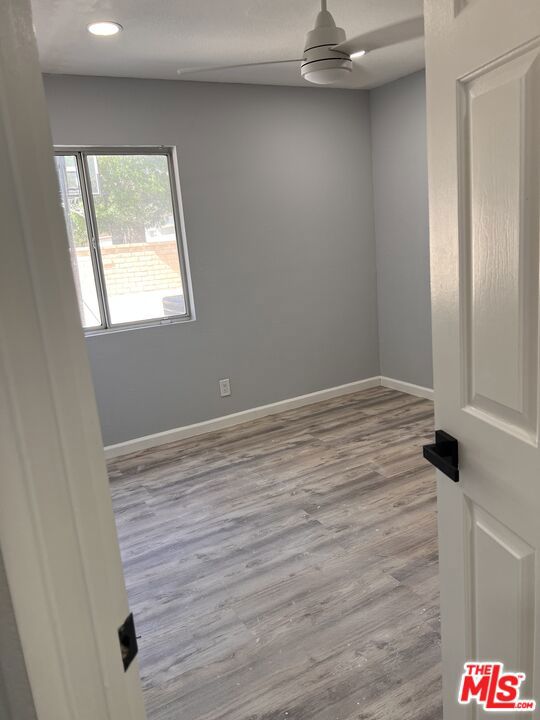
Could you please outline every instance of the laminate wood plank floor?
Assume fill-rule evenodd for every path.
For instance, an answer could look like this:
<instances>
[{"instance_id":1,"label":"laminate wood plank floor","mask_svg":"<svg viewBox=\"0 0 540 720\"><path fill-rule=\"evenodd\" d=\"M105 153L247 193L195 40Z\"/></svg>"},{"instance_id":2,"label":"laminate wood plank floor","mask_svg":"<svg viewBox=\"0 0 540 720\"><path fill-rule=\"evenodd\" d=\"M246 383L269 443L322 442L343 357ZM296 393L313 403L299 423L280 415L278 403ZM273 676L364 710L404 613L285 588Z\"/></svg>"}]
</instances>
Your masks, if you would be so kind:
<instances>
[{"instance_id":1,"label":"laminate wood plank floor","mask_svg":"<svg viewBox=\"0 0 540 720\"><path fill-rule=\"evenodd\" d=\"M139 635L141 674L149 720L438 720L442 719L437 544L434 470L422 459L421 445L431 440L433 429L432 402L384 388L375 388L121 458L108 464L113 500L129 596Z\"/></svg>"}]
</instances>

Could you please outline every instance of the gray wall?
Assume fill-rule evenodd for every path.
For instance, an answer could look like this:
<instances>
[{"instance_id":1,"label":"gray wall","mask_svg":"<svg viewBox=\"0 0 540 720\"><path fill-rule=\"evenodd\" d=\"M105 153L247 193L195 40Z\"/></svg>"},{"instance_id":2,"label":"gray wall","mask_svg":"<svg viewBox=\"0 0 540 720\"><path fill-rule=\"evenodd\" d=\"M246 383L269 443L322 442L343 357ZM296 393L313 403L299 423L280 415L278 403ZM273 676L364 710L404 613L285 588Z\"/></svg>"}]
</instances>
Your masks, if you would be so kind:
<instances>
[{"instance_id":1,"label":"gray wall","mask_svg":"<svg viewBox=\"0 0 540 720\"><path fill-rule=\"evenodd\" d=\"M367 93L326 90L176 82L52 76L45 79L54 140L57 144L144 145L166 144L177 145L197 320L187 324L134 330L90 338L87 342L106 445L379 374L369 105ZM232 398L220 399L217 384L220 377L231 377Z\"/></svg>"},{"instance_id":2,"label":"gray wall","mask_svg":"<svg viewBox=\"0 0 540 720\"><path fill-rule=\"evenodd\" d=\"M427 387L433 387L432 370L428 213L428 186L427 182L425 77L423 71L370 91L374 203L378 285L378 308L381 375Z\"/></svg>"}]
</instances>

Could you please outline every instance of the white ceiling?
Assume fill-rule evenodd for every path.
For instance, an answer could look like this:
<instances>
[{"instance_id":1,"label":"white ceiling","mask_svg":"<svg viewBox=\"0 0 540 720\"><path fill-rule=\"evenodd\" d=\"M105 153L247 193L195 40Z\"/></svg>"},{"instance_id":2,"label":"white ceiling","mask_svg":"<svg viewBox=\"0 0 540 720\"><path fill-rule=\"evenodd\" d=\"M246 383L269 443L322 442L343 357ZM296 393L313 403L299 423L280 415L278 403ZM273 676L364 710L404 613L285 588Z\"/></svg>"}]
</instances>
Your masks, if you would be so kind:
<instances>
[{"instance_id":1,"label":"white ceiling","mask_svg":"<svg viewBox=\"0 0 540 720\"><path fill-rule=\"evenodd\" d=\"M177 69L181 68L275 60L301 57L306 32L312 28L319 8L318 0L33 0L34 20L42 65L44 72L90 75L169 79L178 79ZM423 37L396 46L376 51L356 60L353 73L341 87L354 88L371 88L424 68L424 50ZM338 24L350 37L422 14L422 0L329 0L329 8ZM184 76L181 80L311 86L300 77L299 65L289 64L269 67L212 72ZM98 20L114 20L123 25L124 31L113 38L96 38L86 31L88 23Z\"/></svg>"}]
</instances>

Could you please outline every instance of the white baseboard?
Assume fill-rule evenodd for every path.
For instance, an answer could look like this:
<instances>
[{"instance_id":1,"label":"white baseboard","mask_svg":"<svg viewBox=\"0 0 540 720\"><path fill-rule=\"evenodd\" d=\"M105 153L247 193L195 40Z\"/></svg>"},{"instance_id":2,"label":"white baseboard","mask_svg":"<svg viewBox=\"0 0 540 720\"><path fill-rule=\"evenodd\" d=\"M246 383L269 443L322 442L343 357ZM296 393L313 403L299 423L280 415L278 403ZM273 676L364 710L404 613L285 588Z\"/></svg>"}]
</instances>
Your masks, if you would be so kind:
<instances>
[{"instance_id":1,"label":"white baseboard","mask_svg":"<svg viewBox=\"0 0 540 720\"><path fill-rule=\"evenodd\" d=\"M434 399L434 390L430 388L425 387L383 376L381 376L381 385L388 388L419 397L432 400Z\"/></svg>"},{"instance_id":2,"label":"white baseboard","mask_svg":"<svg viewBox=\"0 0 540 720\"><path fill-rule=\"evenodd\" d=\"M165 444L245 423L253 420L337 397L380 386L381 382L380 375L370 378L322 390L239 412L215 418L202 422L165 431L105 447L105 457L110 459Z\"/></svg>"},{"instance_id":3,"label":"white baseboard","mask_svg":"<svg viewBox=\"0 0 540 720\"><path fill-rule=\"evenodd\" d=\"M191 425L185 426L111 445L105 447L105 457L109 459L145 450L149 448L216 431L282 412L375 387L382 386L412 395L433 400L433 390L428 388L386 377L375 376L370 378L280 401L274 403L219 417Z\"/></svg>"}]
</instances>

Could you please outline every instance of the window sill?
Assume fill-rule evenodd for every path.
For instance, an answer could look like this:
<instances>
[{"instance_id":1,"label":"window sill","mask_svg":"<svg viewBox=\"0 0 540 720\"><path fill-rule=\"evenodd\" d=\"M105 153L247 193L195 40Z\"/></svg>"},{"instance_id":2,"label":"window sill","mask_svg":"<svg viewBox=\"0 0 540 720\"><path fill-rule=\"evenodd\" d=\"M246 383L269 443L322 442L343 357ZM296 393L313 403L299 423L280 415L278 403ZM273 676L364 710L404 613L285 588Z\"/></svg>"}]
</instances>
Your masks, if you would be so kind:
<instances>
[{"instance_id":1,"label":"window sill","mask_svg":"<svg viewBox=\"0 0 540 720\"><path fill-rule=\"evenodd\" d=\"M182 324L195 322L196 318L192 316L172 318L170 321L152 321L129 324L131 325L116 326L109 328L102 328L94 330L90 330L84 331L85 338L101 337L115 334L135 331L143 329L156 328L164 328Z\"/></svg>"}]
</instances>

